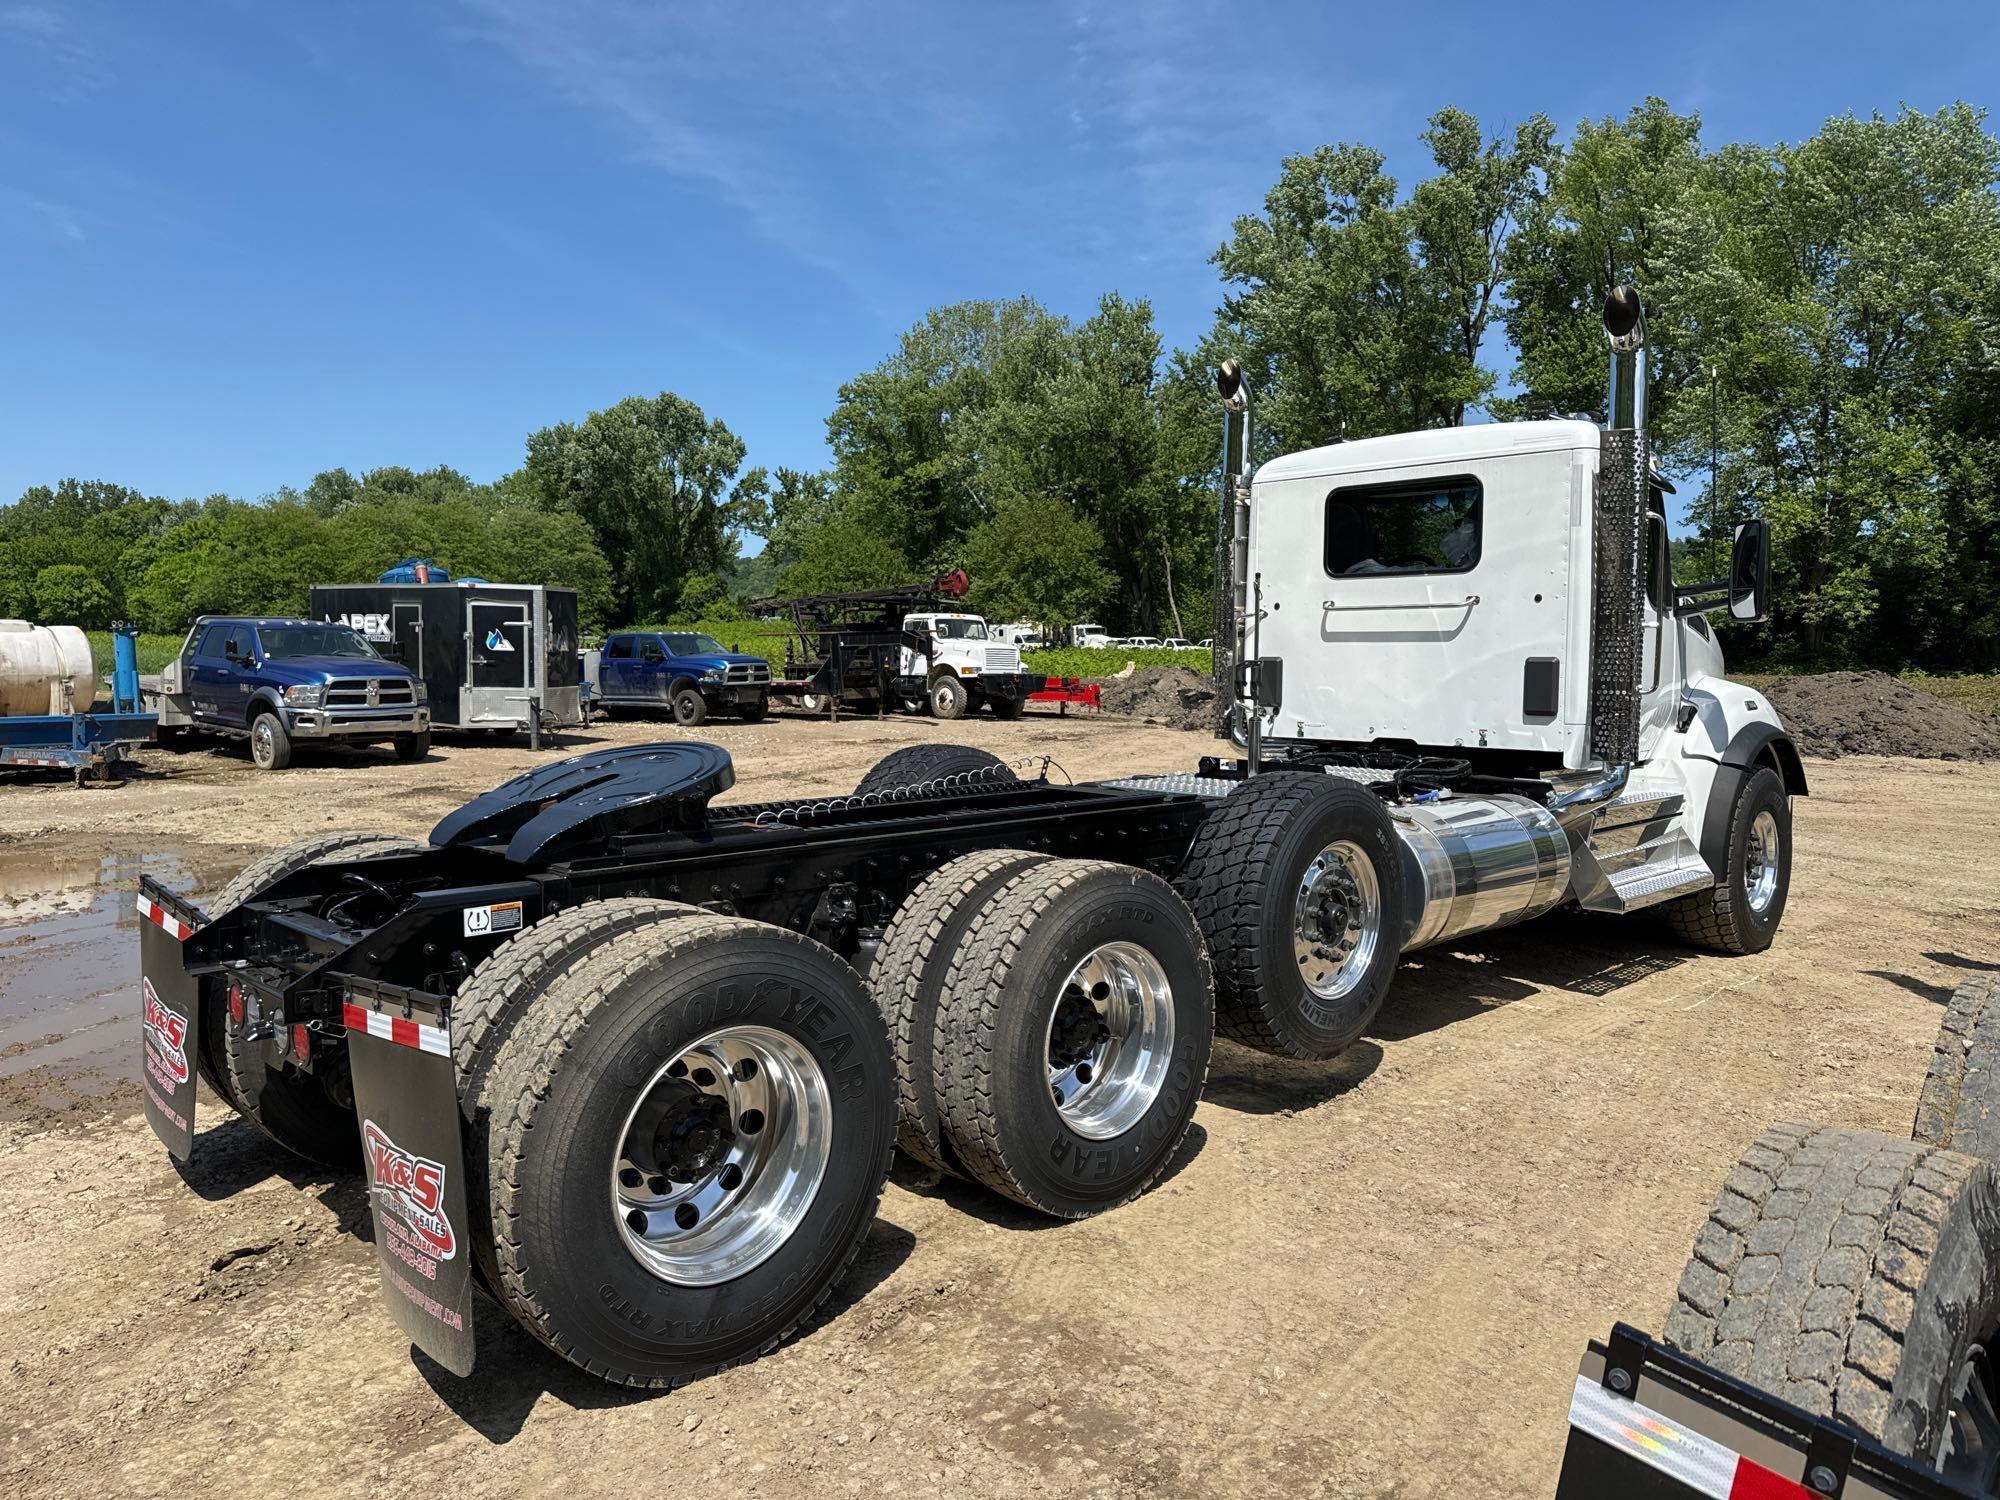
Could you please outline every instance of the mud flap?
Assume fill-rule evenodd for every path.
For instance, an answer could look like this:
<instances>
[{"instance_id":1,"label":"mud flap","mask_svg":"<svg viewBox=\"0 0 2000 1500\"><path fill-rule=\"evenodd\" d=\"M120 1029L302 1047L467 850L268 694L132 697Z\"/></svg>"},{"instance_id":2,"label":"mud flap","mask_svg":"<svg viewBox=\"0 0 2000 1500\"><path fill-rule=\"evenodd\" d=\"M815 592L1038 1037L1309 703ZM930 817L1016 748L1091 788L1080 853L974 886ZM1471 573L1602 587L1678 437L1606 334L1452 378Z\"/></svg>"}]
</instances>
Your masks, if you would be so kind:
<instances>
[{"instance_id":1,"label":"mud flap","mask_svg":"<svg viewBox=\"0 0 2000 1500\"><path fill-rule=\"evenodd\" d=\"M396 986L347 978L344 1014L356 1112L359 1118L382 1288L394 1319L413 1342L440 1365L458 1375L467 1376L474 1366L473 1301L460 1118L449 1038L437 996Z\"/></svg>"},{"instance_id":2,"label":"mud flap","mask_svg":"<svg viewBox=\"0 0 2000 1500\"><path fill-rule=\"evenodd\" d=\"M182 943L208 921L200 909L168 892L150 877L142 877L136 904L141 920L141 1075L144 1113L151 1127L173 1156L184 1163L191 1157L197 1087L195 1061L199 1054L200 977L186 972Z\"/></svg>"}]
</instances>

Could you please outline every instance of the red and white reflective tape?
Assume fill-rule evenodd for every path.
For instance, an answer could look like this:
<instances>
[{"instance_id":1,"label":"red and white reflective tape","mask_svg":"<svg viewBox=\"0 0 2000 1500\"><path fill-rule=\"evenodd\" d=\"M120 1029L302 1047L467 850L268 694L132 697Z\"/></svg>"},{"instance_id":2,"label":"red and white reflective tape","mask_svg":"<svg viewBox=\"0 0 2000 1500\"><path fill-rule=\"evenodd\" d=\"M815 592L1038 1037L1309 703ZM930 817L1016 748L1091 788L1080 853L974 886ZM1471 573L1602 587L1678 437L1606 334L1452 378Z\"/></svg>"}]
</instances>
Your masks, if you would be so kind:
<instances>
[{"instance_id":1,"label":"red and white reflective tape","mask_svg":"<svg viewBox=\"0 0 2000 1500\"><path fill-rule=\"evenodd\" d=\"M348 1003L343 1005L344 1021L347 1028L435 1055L450 1056L450 1044L447 1029L390 1015Z\"/></svg>"},{"instance_id":2,"label":"red and white reflective tape","mask_svg":"<svg viewBox=\"0 0 2000 1500\"><path fill-rule=\"evenodd\" d=\"M156 924L171 936L182 941L195 933L196 928L177 919L173 914L141 894L137 898L137 910L142 917Z\"/></svg>"},{"instance_id":3,"label":"red and white reflective tape","mask_svg":"<svg viewBox=\"0 0 2000 1500\"><path fill-rule=\"evenodd\" d=\"M1578 1375L1569 1417L1572 1428L1638 1459L1709 1500L1818 1500L1813 1492L1713 1440L1676 1423L1629 1398L1617 1396L1592 1379Z\"/></svg>"}]
</instances>

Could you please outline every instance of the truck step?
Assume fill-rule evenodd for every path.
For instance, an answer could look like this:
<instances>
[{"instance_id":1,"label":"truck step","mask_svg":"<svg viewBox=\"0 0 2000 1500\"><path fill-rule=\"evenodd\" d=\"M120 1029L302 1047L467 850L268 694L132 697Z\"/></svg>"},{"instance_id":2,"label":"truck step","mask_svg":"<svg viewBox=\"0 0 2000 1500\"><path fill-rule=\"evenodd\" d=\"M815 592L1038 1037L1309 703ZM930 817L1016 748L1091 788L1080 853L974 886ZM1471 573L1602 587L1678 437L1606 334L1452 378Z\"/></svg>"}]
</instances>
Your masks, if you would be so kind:
<instances>
[{"instance_id":1,"label":"truck step","mask_svg":"<svg viewBox=\"0 0 2000 1500\"><path fill-rule=\"evenodd\" d=\"M1675 826L1628 847L1598 850L1595 839L1573 852L1572 885L1580 904L1587 910L1621 913L1642 909L1713 885L1714 876L1695 845Z\"/></svg>"}]
</instances>

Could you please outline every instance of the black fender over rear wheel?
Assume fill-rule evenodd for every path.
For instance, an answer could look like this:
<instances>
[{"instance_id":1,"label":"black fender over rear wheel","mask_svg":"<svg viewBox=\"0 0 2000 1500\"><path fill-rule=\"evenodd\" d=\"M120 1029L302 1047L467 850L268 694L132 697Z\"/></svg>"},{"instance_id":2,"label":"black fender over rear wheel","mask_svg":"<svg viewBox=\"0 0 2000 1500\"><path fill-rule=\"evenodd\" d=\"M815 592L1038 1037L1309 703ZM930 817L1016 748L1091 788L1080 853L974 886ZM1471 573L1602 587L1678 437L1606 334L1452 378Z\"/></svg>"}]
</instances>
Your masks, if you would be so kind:
<instances>
[{"instance_id":1,"label":"black fender over rear wheel","mask_svg":"<svg viewBox=\"0 0 2000 1500\"><path fill-rule=\"evenodd\" d=\"M931 787L947 782L964 786L978 781L1013 782L1019 778L999 757L986 750L959 744L911 745L885 755L864 775L856 789L856 795L863 796Z\"/></svg>"},{"instance_id":2,"label":"black fender over rear wheel","mask_svg":"<svg viewBox=\"0 0 2000 1500\"><path fill-rule=\"evenodd\" d=\"M1991 1165L1965 1155L1862 1130L1780 1124L1765 1132L1732 1169L1695 1244L1665 1328L1668 1341L1713 1366L1820 1415L1840 1419L1891 1449L1987 1487L1997 1419L1993 1368L1985 1355L2000 1324L2000 1184Z\"/></svg>"},{"instance_id":3,"label":"black fender over rear wheel","mask_svg":"<svg viewBox=\"0 0 2000 1500\"><path fill-rule=\"evenodd\" d=\"M2000 973L1966 979L1954 992L1946 1008L1915 1117L1911 1137L1920 1143L1944 1147L2000 1163Z\"/></svg>"},{"instance_id":4,"label":"black fender over rear wheel","mask_svg":"<svg viewBox=\"0 0 2000 1500\"><path fill-rule=\"evenodd\" d=\"M938 1007L934 1047L942 1135L966 1172L1001 1194L1054 1217L1078 1218L1116 1206L1141 1194L1167 1165L1187 1132L1206 1075L1213 1033L1213 987L1207 957L1191 915L1168 883L1145 871L1105 861L1047 860L1019 869L989 898L955 952Z\"/></svg>"},{"instance_id":5,"label":"black fender over rear wheel","mask_svg":"<svg viewBox=\"0 0 2000 1500\"><path fill-rule=\"evenodd\" d=\"M882 1010L894 1053L898 1095L897 1144L914 1160L934 1170L957 1171L942 1142L937 1096L935 1045L936 1018L945 982L968 932L996 891L1013 875L1048 856L1022 850L993 850L969 854L947 862L918 886L890 920L870 970L870 986Z\"/></svg>"},{"instance_id":6,"label":"black fender over rear wheel","mask_svg":"<svg viewBox=\"0 0 2000 1500\"><path fill-rule=\"evenodd\" d=\"M1218 1033L1232 1040L1280 1056L1329 1059L1356 1040L1379 1011L1392 981L1406 925L1400 839L1376 794L1344 779L1309 771L1279 771L1258 776L1231 794L1202 824L1175 884L1195 912L1215 966Z\"/></svg>"},{"instance_id":7,"label":"black fender over rear wheel","mask_svg":"<svg viewBox=\"0 0 2000 1500\"><path fill-rule=\"evenodd\" d=\"M859 1250L885 1182L894 1140L894 1078L883 1021L855 973L830 951L782 928L704 913L636 928L615 936L555 982L500 1043L492 1065L485 1180L503 1302L530 1331L563 1357L604 1379L637 1386L671 1386L755 1357L788 1336L817 1309Z\"/></svg>"},{"instance_id":8,"label":"black fender over rear wheel","mask_svg":"<svg viewBox=\"0 0 2000 1500\"><path fill-rule=\"evenodd\" d=\"M1678 936L1691 944L1727 955L1763 952L1773 941L1786 905L1792 860L1791 806L1780 775L1767 767L1758 767L1737 783L1722 844L1725 854L1715 887L1667 903L1662 910Z\"/></svg>"},{"instance_id":9,"label":"black fender over rear wheel","mask_svg":"<svg viewBox=\"0 0 2000 1500\"><path fill-rule=\"evenodd\" d=\"M244 1042L230 1013L226 982L212 975L203 984L200 1073L212 1088L280 1145L309 1160L345 1168L359 1164L358 1127L343 1075L315 1076L287 1064L282 1070L267 1067L261 1045ZM424 846L417 839L378 833L341 832L318 835L264 855L243 870L219 891L211 904L210 917L218 917L295 872L334 859L358 859L377 854L407 852Z\"/></svg>"}]
</instances>

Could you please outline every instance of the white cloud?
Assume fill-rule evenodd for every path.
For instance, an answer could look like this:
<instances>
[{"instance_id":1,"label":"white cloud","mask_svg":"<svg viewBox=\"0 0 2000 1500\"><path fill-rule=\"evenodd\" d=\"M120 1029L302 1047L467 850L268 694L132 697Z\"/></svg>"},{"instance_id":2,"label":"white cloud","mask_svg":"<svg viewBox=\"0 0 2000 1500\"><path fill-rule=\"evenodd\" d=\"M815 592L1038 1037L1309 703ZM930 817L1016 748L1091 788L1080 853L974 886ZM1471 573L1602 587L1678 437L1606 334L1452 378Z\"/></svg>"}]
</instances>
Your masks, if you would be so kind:
<instances>
[{"instance_id":1,"label":"white cloud","mask_svg":"<svg viewBox=\"0 0 2000 1500\"><path fill-rule=\"evenodd\" d=\"M21 3L0 5L0 34L11 36L37 61L42 96L60 103L77 103L111 85L116 79L93 46L79 35L66 11L51 3Z\"/></svg>"}]
</instances>

